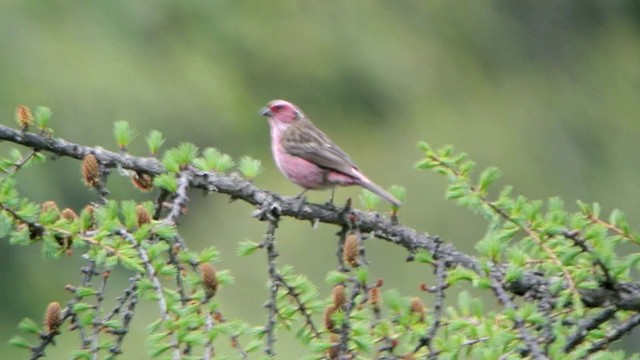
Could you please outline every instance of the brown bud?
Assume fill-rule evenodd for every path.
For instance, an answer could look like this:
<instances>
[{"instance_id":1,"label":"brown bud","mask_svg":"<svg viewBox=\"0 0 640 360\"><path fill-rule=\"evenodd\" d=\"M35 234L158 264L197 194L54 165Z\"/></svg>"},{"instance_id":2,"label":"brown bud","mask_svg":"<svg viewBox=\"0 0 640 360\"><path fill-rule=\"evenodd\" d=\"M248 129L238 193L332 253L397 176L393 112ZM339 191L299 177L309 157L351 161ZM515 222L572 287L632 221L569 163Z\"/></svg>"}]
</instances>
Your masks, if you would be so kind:
<instances>
[{"instance_id":1,"label":"brown bud","mask_svg":"<svg viewBox=\"0 0 640 360\"><path fill-rule=\"evenodd\" d=\"M179 243L175 243L172 247L172 254L177 257L181 251L182 251L181 246Z\"/></svg>"},{"instance_id":2,"label":"brown bud","mask_svg":"<svg viewBox=\"0 0 640 360\"><path fill-rule=\"evenodd\" d=\"M374 287L369 289L369 301L374 308L379 308L380 302L380 291L378 287Z\"/></svg>"},{"instance_id":3,"label":"brown bud","mask_svg":"<svg viewBox=\"0 0 640 360\"><path fill-rule=\"evenodd\" d=\"M62 322L61 315L61 308L59 302L52 302L47 305L44 320L44 324L45 328L49 334L53 333L57 331Z\"/></svg>"},{"instance_id":4,"label":"brown bud","mask_svg":"<svg viewBox=\"0 0 640 360\"><path fill-rule=\"evenodd\" d=\"M340 308L346 303L346 299L345 288L343 285L337 285L332 289L333 304L335 308Z\"/></svg>"},{"instance_id":5,"label":"brown bud","mask_svg":"<svg viewBox=\"0 0 640 360\"><path fill-rule=\"evenodd\" d=\"M83 212L87 213L91 218L93 222L95 219L94 220L95 207L92 205L89 204L85 206L82 211Z\"/></svg>"},{"instance_id":6,"label":"brown bud","mask_svg":"<svg viewBox=\"0 0 640 360\"><path fill-rule=\"evenodd\" d=\"M51 209L58 211L58 207L56 203L53 201L47 201L41 204L41 211L44 212L45 212Z\"/></svg>"},{"instance_id":7,"label":"brown bud","mask_svg":"<svg viewBox=\"0 0 640 360\"><path fill-rule=\"evenodd\" d=\"M147 192L153 189L153 177L150 175L142 173L134 173L130 178L133 185L140 190L144 192Z\"/></svg>"},{"instance_id":8,"label":"brown bud","mask_svg":"<svg viewBox=\"0 0 640 360\"><path fill-rule=\"evenodd\" d=\"M220 311L215 311L214 314L214 320L219 323L223 323L227 321L226 320L223 315Z\"/></svg>"},{"instance_id":9,"label":"brown bud","mask_svg":"<svg viewBox=\"0 0 640 360\"><path fill-rule=\"evenodd\" d=\"M69 208L65 208L60 214L61 217L66 220L71 221L77 219L77 215L73 210Z\"/></svg>"},{"instance_id":10,"label":"brown bud","mask_svg":"<svg viewBox=\"0 0 640 360\"><path fill-rule=\"evenodd\" d=\"M420 322L424 322L425 320L425 315L426 311L425 306L421 299L417 297L414 297L411 301L411 311L412 313L417 315Z\"/></svg>"},{"instance_id":11,"label":"brown bud","mask_svg":"<svg viewBox=\"0 0 640 360\"><path fill-rule=\"evenodd\" d=\"M218 280L216 274L216 269L212 264L208 263L203 263L199 265L199 266L202 283L206 295L208 299L214 296L217 290L218 286Z\"/></svg>"},{"instance_id":12,"label":"brown bud","mask_svg":"<svg viewBox=\"0 0 640 360\"><path fill-rule=\"evenodd\" d=\"M16 109L16 121L20 127L24 130L26 130L29 126L33 124L34 118L30 109L27 107L23 105L19 105Z\"/></svg>"},{"instance_id":13,"label":"brown bud","mask_svg":"<svg viewBox=\"0 0 640 360\"><path fill-rule=\"evenodd\" d=\"M137 223L139 227L143 225L143 224L147 224L151 222L151 217L149 213L146 208L142 205L138 205L136 208Z\"/></svg>"},{"instance_id":14,"label":"brown bud","mask_svg":"<svg viewBox=\"0 0 640 360\"><path fill-rule=\"evenodd\" d=\"M394 338L391 338L389 342L390 342L391 351L397 347L399 343L398 339Z\"/></svg>"},{"instance_id":15,"label":"brown bud","mask_svg":"<svg viewBox=\"0 0 640 360\"><path fill-rule=\"evenodd\" d=\"M358 259L359 251L359 238L357 234L353 233L346 236L343 248L343 256L344 262L348 263L353 267L358 267L359 265Z\"/></svg>"},{"instance_id":16,"label":"brown bud","mask_svg":"<svg viewBox=\"0 0 640 360\"><path fill-rule=\"evenodd\" d=\"M96 187L100 180L100 169L99 164L94 154L88 153L84 158L82 165L82 169L83 179L85 184L90 187Z\"/></svg>"},{"instance_id":17,"label":"brown bud","mask_svg":"<svg viewBox=\"0 0 640 360\"><path fill-rule=\"evenodd\" d=\"M336 310L336 306L330 305L331 306L327 307L324 313L324 325L327 331L334 333L336 333L340 330L336 328L336 327L331 317Z\"/></svg>"},{"instance_id":18,"label":"brown bud","mask_svg":"<svg viewBox=\"0 0 640 360\"><path fill-rule=\"evenodd\" d=\"M331 334L329 340L329 342L333 345L327 349L326 352L327 358L332 360L340 358L339 357L339 345L340 337L336 334Z\"/></svg>"}]
</instances>

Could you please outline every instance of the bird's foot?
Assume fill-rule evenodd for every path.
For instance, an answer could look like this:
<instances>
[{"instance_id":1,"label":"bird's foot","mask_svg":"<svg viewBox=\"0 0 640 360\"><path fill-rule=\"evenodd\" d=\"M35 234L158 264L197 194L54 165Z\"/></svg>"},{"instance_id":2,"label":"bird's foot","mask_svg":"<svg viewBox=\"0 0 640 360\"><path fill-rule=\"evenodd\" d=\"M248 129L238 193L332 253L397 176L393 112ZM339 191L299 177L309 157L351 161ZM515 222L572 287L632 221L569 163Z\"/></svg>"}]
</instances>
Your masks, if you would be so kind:
<instances>
[{"instance_id":1,"label":"bird's foot","mask_svg":"<svg viewBox=\"0 0 640 360\"><path fill-rule=\"evenodd\" d=\"M307 189L304 190L295 197L295 199L299 199L301 198L305 200L306 200L306 197L302 196L309 190Z\"/></svg>"},{"instance_id":2,"label":"bird's foot","mask_svg":"<svg viewBox=\"0 0 640 360\"><path fill-rule=\"evenodd\" d=\"M331 197L328 202L325 203L325 206L333 208L335 208L335 206L333 202L334 200L335 191L335 187L333 187L331 193Z\"/></svg>"},{"instance_id":3,"label":"bird's foot","mask_svg":"<svg viewBox=\"0 0 640 360\"><path fill-rule=\"evenodd\" d=\"M335 203L334 205L333 199L331 199L326 202L325 202L324 206L327 207L332 208L336 208Z\"/></svg>"}]
</instances>

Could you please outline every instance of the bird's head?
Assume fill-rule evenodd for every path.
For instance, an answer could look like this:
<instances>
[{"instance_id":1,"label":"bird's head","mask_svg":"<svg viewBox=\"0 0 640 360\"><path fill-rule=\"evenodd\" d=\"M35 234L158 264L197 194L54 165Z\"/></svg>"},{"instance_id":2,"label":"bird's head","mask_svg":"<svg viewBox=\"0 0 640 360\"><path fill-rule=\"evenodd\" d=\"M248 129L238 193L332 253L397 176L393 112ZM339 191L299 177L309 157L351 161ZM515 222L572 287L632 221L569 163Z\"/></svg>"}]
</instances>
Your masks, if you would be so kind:
<instances>
[{"instance_id":1,"label":"bird's head","mask_svg":"<svg viewBox=\"0 0 640 360\"><path fill-rule=\"evenodd\" d=\"M287 101L283 100L272 100L264 107L259 111L259 114L275 121L286 124L290 124L300 119L304 116L302 112L298 107L291 103Z\"/></svg>"}]
</instances>

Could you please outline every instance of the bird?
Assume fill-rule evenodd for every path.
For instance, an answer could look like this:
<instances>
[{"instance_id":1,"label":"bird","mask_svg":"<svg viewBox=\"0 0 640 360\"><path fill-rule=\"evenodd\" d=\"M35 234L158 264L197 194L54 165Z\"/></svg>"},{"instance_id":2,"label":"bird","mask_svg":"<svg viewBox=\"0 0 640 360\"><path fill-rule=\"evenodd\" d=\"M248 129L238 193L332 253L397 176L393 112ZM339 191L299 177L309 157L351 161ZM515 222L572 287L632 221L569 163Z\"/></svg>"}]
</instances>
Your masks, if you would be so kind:
<instances>
[{"instance_id":1,"label":"bird","mask_svg":"<svg viewBox=\"0 0 640 360\"><path fill-rule=\"evenodd\" d=\"M369 190L398 208L402 202L365 176L351 158L323 132L316 127L296 105L285 100L279 99L270 101L267 105L260 109L259 114L268 118L270 130L272 155L279 170L289 180L304 189L297 197L299 198L309 190L320 190L330 188L335 190L335 186L346 186L357 185ZM333 200L333 193L329 204Z\"/></svg>"}]
</instances>

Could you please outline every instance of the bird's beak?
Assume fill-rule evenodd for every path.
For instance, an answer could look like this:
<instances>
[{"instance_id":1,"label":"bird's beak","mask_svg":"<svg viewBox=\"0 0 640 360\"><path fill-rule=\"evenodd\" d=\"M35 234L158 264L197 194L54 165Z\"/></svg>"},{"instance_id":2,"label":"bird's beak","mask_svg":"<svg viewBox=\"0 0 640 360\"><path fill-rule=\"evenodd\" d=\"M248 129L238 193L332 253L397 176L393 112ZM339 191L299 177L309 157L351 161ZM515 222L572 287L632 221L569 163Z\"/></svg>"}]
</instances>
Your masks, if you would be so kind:
<instances>
[{"instance_id":1,"label":"bird's beak","mask_svg":"<svg viewBox=\"0 0 640 360\"><path fill-rule=\"evenodd\" d=\"M267 107L264 107L260 109L259 113L261 116L272 117L273 115L272 111Z\"/></svg>"}]
</instances>

